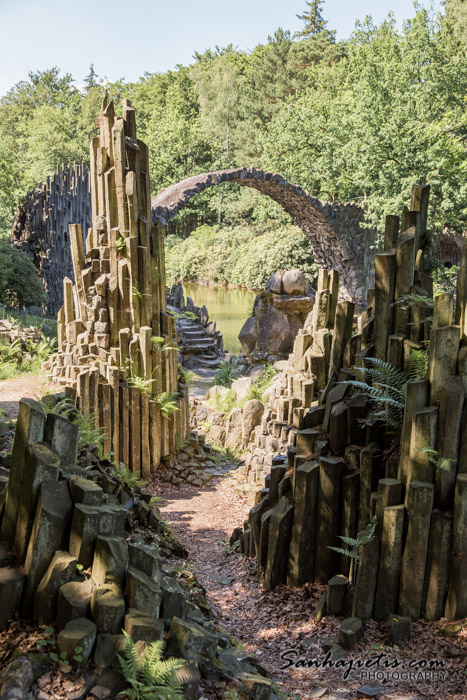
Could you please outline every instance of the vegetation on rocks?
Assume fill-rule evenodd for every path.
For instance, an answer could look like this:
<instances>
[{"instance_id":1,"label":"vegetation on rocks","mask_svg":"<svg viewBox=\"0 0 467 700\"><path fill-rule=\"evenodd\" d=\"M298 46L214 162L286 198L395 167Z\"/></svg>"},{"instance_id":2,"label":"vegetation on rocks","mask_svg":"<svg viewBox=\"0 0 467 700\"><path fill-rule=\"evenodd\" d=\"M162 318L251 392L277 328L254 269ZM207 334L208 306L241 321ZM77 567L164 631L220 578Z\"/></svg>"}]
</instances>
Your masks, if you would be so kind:
<instances>
[{"instance_id":1,"label":"vegetation on rocks","mask_svg":"<svg viewBox=\"0 0 467 700\"><path fill-rule=\"evenodd\" d=\"M168 236L166 246L166 263L168 276L175 279L180 278L189 281L213 282L223 284L228 283L251 288L263 287L270 275L278 269L289 269L300 268L311 280L316 276L317 270L309 243L298 227L276 220L254 225L242 223L225 227L203 225L198 227L186 240L175 235Z\"/></svg>"}]
</instances>

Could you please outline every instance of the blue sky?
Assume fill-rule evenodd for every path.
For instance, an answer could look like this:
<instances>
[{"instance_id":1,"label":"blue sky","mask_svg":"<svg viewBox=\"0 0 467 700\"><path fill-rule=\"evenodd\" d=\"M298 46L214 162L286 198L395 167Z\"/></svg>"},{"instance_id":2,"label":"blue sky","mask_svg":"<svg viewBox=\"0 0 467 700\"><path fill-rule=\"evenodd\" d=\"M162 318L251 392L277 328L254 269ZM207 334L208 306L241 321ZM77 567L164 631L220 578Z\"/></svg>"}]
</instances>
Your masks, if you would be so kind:
<instances>
[{"instance_id":1,"label":"blue sky","mask_svg":"<svg viewBox=\"0 0 467 700\"><path fill-rule=\"evenodd\" d=\"M305 0L139 0L58 0L0 0L0 23L2 38L0 44L0 95L4 94L11 86L27 77L30 70L43 70L55 65L72 74L79 85L93 63L99 76L114 80L123 77L127 80L135 80L146 72L163 72L180 64L190 64L194 52L231 43L241 49L247 50L262 42L280 26L293 32L303 26L296 16L306 9ZM338 39L345 39L351 34L356 20L370 14L378 24L390 11L394 12L398 24L415 13L413 3L407 0L325 0L324 15L328 22L328 28L336 30ZM434 0L433 7L439 9L441 2Z\"/></svg>"}]
</instances>

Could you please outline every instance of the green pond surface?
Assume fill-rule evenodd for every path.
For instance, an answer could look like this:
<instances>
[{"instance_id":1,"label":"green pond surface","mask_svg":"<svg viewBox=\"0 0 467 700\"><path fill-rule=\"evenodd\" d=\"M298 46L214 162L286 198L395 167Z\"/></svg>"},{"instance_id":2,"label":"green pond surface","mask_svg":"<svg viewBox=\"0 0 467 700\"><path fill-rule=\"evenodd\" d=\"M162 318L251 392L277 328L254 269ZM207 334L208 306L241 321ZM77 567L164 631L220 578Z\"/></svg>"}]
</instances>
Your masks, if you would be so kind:
<instances>
[{"instance_id":1,"label":"green pond surface","mask_svg":"<svg viewBox=\"0 0 467 700\"><path fill-rule=\"evenodd\" d=\"M254 300L258 292L252 290L240 288L230 288L222 286L209 286L183 282L185 296L190 296L196 306L206 306L210 320L217 322L217 329L222 333L224 340L224 351L236 354L242 353L242 348L238 338L238 334L247 318L251 315Z\"/></svg>"}]
</instances>

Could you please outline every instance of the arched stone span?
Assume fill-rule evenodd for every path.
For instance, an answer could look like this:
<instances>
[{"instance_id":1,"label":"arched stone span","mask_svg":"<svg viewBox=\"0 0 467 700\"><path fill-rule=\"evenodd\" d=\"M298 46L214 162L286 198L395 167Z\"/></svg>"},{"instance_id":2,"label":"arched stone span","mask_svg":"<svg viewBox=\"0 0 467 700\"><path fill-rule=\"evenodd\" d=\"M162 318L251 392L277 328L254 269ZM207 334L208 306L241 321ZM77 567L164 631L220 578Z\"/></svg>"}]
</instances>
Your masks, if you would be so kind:
<instances>
[{"instance_id":1,"label":"arched stone span","mask_svg":"<svg viewBox=\"0 0 467 700\"><path fill-rule=\"evenodd\" d=\"M354 204L325 203L310 195L302 188L288 182L280 175L253 168L239 168L211 172L193 176L161 191L151 202L153 223L159 223L163 225L183 208L193 197L211 186L229 182L251 187L269 196L280 204L285 211L291 215L310 241L313 250L314 258L319 267L330 269L338 269L340 273L342 296L361 303L366 295L366 289L372 282L366 271L372 269L371 260L373 255L370 244L374 241L374 232L363 228L363 209Z\"/></svg>"}]
</instances>

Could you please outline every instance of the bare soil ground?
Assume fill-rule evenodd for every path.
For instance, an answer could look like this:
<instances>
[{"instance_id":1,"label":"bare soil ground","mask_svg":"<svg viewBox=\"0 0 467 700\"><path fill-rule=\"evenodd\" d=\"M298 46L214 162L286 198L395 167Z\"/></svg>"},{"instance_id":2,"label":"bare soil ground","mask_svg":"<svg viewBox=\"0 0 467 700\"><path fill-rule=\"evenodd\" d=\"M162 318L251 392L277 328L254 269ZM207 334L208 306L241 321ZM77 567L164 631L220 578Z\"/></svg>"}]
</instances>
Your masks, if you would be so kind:
<instances>
[{"instance_id":1,"label":"bare soil ground","mask_svg":"<svg viewBox=\"0 0 467 700\"><path fill-rule=\"evenodd\" d=\"M400 647L385 646L385 624L367 621L364 635L353 651L336 666L323 668L306 667L311 661L316 665L324 661L323 640L337 633L341 619L327 616L317 623L312 613L323 590L322 586L309 584L301 588L281 587L271 592L264 592L255 574L253 561L229 552L226 543L234 527L241 525L249 510L245 497L235 489L232 480L224 477L211 480L204 487L157 485L154 490L165 499L161 504L161 511L186 548L198 579L206 589L216 622L236 638L270 670L290 697L304 699L314 697L352 699L365 696L357 691L364 686L380 687L379 698L406 698L460 700L466 696L467 627L455 638L442 637L437 631L446 621L432 623L414 622L411 639ZM285 668L289 662L280 657L288 650L296 650L288 655L295 665ZM369 668L354 668L359 661L371 664ZM355 666L344 678L351 660ZM385 662L399 666L387 668Z\"/></svg>"},{"instance_id":2,"label":"bare soil ground","mask_svg":"<svg viewBox=\"0 0 467 700\"><path fill-rule=\"evenodd\" d=\"M31 398L39 401L46 393L59 391L59 387L55 384L50 383L44 375L39 375L21 375L8 380L0 381L0 410L3 410L8 418L12 420L16 419L18 412L18 403L21 398Z\"/></svg>"}]
</instances>

